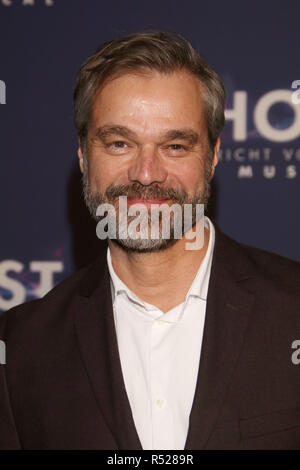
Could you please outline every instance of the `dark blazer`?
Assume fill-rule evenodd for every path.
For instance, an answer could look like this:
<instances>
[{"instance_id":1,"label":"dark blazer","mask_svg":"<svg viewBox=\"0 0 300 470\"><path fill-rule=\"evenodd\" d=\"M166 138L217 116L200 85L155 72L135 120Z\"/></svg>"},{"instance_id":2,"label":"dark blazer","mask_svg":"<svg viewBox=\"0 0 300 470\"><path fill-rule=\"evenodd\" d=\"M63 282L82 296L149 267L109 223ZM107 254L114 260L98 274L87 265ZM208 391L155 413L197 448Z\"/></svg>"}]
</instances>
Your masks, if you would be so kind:
<instances>
[{"instance_id":1,"label":"dark blazer","mask_svg":"<svg viewBox=\"0 0 300 470\"><path fill-rule=\"evenodd\" d=\"M0 449L141 449L124 384L115 333L108 271L105 250L94 263L78 271L57 286L44 297L11 309L0 317L0 338L6 342L6 364L1 366L0 391ZM198 378L185 449L300 449L300 366L292 362L292 342L300 339L300 264L265 251L240 244L225 235L216 227L216 239L209 285L204 333Z\"/></svg>"}]
</instances>

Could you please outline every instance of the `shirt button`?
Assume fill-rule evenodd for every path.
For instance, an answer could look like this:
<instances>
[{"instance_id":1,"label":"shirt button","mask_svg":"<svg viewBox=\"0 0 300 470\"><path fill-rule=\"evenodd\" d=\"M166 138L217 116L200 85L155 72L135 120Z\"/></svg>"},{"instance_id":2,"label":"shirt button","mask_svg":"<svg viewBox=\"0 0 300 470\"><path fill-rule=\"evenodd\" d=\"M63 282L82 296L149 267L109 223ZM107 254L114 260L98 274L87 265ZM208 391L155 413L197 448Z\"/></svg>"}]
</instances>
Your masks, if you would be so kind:
<instances>
[{"instance_id":1,"label":"shirt button","mask_svg":"<svg viewBox=\"0 0 300 470\"><path fill-rule=\"evenodd\" d=\"M156 323L160 326L165 325L165 322L161 320L157 320Z\"/></svg>"},{"instance_id":2,"label":"shirt button","mask_svg":"<svg viewBox=\"0 0 300 470\"><path fill-rule=\"evenodd\" d=\"M157 407L161 409L162 408L165 406L165 400L161 399L157 399L156 402Z\"/></svg>"}]
</instances>

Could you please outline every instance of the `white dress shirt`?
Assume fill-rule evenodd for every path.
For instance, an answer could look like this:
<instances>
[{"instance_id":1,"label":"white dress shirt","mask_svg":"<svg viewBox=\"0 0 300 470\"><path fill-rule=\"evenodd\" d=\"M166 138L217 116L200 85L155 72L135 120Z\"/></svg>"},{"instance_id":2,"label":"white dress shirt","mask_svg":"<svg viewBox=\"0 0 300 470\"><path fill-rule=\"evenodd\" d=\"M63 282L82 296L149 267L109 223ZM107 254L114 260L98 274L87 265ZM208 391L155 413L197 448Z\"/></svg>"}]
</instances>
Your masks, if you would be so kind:
<instances>
[{"instance_id":1,"label":"white dress shirt","mask_svg":"<svg viewBox=\"0 0 300 470\"><path fill-rule=\"evenodd\" d=\"M208 249L186 296L185 301L165 313L154 306L138 298L119 278L114 271L111 260L110 248L107 251L107 260L110 273L115 325L123 377L136 429L143 449L154 450L184 450L189 424L189 417L194 397L199 365L206 308L206 302L215 237L215 229L209 218L205 216L205 225L210 231Z\"/></svg>"}]
</instances>

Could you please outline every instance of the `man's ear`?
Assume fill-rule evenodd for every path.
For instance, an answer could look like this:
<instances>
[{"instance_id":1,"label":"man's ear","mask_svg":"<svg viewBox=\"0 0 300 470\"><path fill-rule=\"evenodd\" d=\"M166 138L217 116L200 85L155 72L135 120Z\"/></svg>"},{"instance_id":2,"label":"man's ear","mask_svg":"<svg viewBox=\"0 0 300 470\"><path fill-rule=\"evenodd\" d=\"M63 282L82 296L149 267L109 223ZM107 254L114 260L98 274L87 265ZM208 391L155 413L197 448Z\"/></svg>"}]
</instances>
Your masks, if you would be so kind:
<instances>
[{"instance_id":1,"label":"man's ear","mask_svg":"<svg viewBox=\"0 0 300 470\"><path fill-rule=\"evenodd\" d=\"M79 165L81 173L83 173L84 164L83 160L84 156L83 157L82 147L79 139L79 145L77 153L79 160Z\"/></svg>"},{"instance_id":2,"label":"man's ear","mask_svg":"<svg viewBox=\"0 0 300 470\"><path fill-rule=\"evenodd\" d=\"M218 161L218 156L220 148L220 137L218 137L218 138L215 145L214 152L212 160L211 169L211 179L213 178L215 170L216 164L217 166L219 159Z\"/></svg>"}]
</instances>

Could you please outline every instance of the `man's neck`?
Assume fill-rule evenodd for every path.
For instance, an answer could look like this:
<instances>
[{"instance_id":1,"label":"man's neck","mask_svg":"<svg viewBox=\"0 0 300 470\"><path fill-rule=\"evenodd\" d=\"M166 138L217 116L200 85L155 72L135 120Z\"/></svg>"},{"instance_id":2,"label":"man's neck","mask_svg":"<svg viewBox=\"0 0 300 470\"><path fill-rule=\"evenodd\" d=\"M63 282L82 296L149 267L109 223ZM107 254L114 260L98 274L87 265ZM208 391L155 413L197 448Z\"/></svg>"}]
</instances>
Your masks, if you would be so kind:
<instances>
[{"instance_id":1,"label":"man's neck","mask_svg":"<svg viewBox=\"0 0 300 470\"><path fill-rule=\"evenodd\" d=\"M206 227L204 230L204 239L203 248L196 250L185 250L185 238L180 239L172 246L168 248L157 252L145 253L128 252L115 243L109 240L112 265L116 274L129 289L142 300L155 306L165 313L172 308L184 301L187 293L194 279L207 251L209 240L209 231Z\"/></svg>"}]
</instances>

